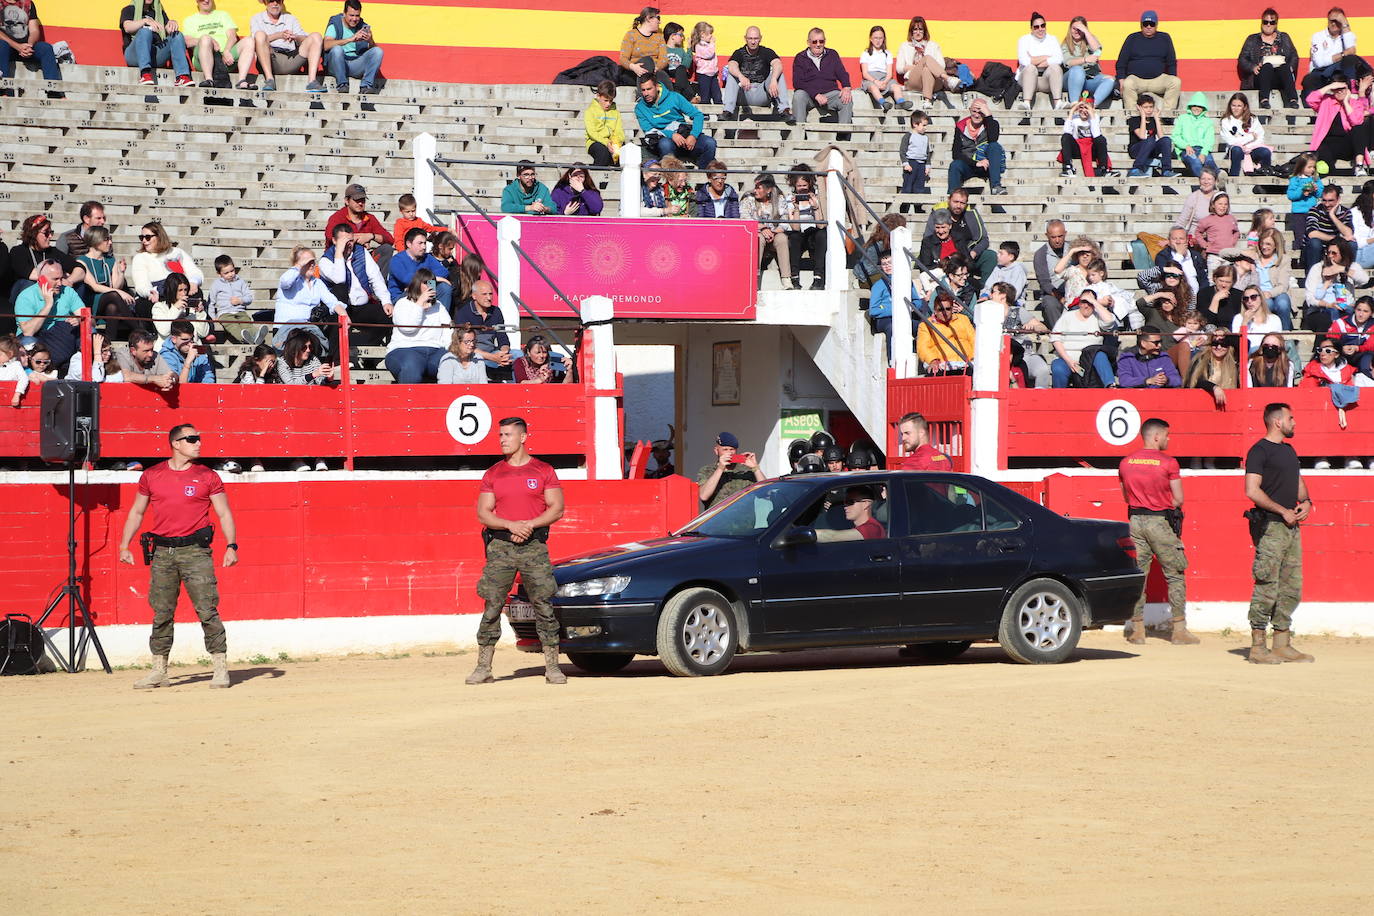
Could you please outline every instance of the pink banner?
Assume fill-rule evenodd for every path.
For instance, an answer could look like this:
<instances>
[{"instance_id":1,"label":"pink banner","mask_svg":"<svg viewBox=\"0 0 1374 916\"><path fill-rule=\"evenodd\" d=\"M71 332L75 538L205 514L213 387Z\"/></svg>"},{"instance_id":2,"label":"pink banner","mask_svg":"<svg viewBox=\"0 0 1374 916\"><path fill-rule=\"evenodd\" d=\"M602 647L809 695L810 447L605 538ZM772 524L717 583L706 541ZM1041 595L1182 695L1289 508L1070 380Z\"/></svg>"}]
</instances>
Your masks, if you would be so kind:
<instances>
[{"instance_id":1,"label":"pink banner","mask_svg":"<svg viewBox=\"0 0 1374 916\"><path fill-rule=\"evenodd\" d=\"M616 317L752 320L755 316L759 256L757 222L740 220L637 219L521 216L521 247L574 304L589 296L606 296L614 300ZM522 258L519 297L541 316L568 315L567 306ZM479 216L465 216L458 232L463 245L478 252L495 273L497 257L496 229Z\"/></svg>"}]
</instances>

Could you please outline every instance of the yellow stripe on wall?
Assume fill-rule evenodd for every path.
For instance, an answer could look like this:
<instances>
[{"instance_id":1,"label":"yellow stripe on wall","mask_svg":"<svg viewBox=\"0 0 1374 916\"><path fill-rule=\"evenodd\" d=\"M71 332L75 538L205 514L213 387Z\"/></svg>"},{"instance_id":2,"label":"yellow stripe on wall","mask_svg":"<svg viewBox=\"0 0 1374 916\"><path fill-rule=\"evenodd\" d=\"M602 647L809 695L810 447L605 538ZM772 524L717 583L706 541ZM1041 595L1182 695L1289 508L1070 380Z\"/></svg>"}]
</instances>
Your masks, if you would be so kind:
<instances>
[{"instance_id":1,"label":"yellow stripe on wall","mask_svg":"<svg viewBox=\"0 0 1374 916\"><path fill-rule=\"evenodd\" d=\"M364 3L364 12L380 43L459 47L566 49L599 52L617 49L634 13L605 13ZM815 25L825 29L829 46L846 58L856 58L865 48L870 27L883 24L894 52L904 37L907 20L762 18L733 16L713 18L718 47L723 55L738 47L747 26L756 25L764 32L764 43L786 58L804 49L806 32ZM1028 33L1026 21L929 21L931 31L945 54L957 58L1014 60L1018 37ZM1258 30L1257 18L1244 20L1172 21L1165 23L1180 59L1235 59L1246 36ZM112 41L118 40L116 25L123 0L48 0L40 10L45 23L52 26L109 29ZM329 17L341 11L341 0L295 0L287 6L308 31L322 31ZM1094 22L1092 26L1111 58L1127 35L1139 29L1136 21ZM1306 56L1311 36L1326 24L1323 18L1285 19L1282 25L1293 39L1300 56ZM264 8L251 0L223 0L217 6L232 15L244 35L252 16ZM1374 48L1374 17L1351 18L1352 31L1364 36L1363 50ZM181 20L197 11L193 2L174 0L163 4L169 15ZM1068 23L1050 21L1050 33L1062 39ZM675 13L674 18L689 28L697 17Z\"/></svg>"}]
</instances>

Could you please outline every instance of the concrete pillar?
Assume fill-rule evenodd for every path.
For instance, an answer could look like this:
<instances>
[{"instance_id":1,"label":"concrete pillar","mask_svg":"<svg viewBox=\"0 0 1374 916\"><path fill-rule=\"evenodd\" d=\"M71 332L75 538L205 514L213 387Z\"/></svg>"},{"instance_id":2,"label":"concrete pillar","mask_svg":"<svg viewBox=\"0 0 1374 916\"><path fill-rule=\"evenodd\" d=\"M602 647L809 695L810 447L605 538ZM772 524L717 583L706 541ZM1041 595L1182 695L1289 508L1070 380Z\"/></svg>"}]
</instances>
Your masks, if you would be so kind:
<instances>
[{"instance_id":1,"label":"concrete pillar","mask_svg":"<svg viewBox=\"0 0 1374 916\"><path fill-rule=\"evenodd\" d=\"M909 227L903 226L892 230L889 239L891 244L893 271L891 278L892 304L892 366L896 371L896 378L911 378L917 375L917 361L915 356L910 307L906 301L911 298L912 278L912 266L906 251L911 248L912 236Z\"/></svg>"},{"instance_id":2,"label":"concrete pillar","mask_svg":"<svg viewBox=\"0 0 1374 916\"><path fill-rule=\"evenodd\" d=\"M838 150L831 149L827 163L827 168L831 174L827 174L825 180L825 201L828 222L827 226L826 291L843 291L849 288L849 272L846 266L846 251L844 243L844 234L840 227L844 223L846 216L845 195L844 188L839 179L833 176L843 174L844 160Z\"/></svg>"},{"instance_id":3,"label":"concrete pillar","mask_svg":"<svg viewBox=\"0 0 1374 916\"><path fill-rule=\"evenodd\" d=\"M640 216L642 147L638 143L628 142L621 146L619 179L620 185L620 216L626 218L636 218Z\"/></svg>"},{"instance_id":4,"label":"concrete pillar","mask_svg":"<svg viewBox=\"0 0 1374 916\"><path fill-rule=\"evenodd\" d=\"M623 453L616 397L599 396L594 399L592 414L592 444L591 465L588 470L590 479L606 480L623 479ZM592 385L599 390L610 390L616 387L616 356L613 325L609 323L598 323L587 332L592 342ZM609 297L593 296L581 300L581 313L583 322L606 322L614 316L614 303Z\"/></svg>"},{"instance_id":5,"label":"concrete pillar","mask_svg":"<svg viewBox=\"0 0 1374 916\"><path fill-rule=\"evenodd\" d=\"M519 242L521 235L521 224L514 216L506 216L497 221L498 251L497 265L498 293L498 303L502 316L502 322L517 329L509 332L512 350L520 348L520 310L513 297L520 295L521 258L513 246Z\"/></svg>"},{"instance_id":6,"label":"concrete pillar","mask_svg":"<svg viewBox=\"0 0 1374 916\"><path fill-rule=\"evenodd\" d=\"M417 213L421 219L430 220L435 204L435 177L430 167L430 162L437 156L437 138L428 132L417 135L411 142L413 165L414 187L413 191L417 204ZM398 246L403 243L398 239Z\"/></svg>"}]
</instances>

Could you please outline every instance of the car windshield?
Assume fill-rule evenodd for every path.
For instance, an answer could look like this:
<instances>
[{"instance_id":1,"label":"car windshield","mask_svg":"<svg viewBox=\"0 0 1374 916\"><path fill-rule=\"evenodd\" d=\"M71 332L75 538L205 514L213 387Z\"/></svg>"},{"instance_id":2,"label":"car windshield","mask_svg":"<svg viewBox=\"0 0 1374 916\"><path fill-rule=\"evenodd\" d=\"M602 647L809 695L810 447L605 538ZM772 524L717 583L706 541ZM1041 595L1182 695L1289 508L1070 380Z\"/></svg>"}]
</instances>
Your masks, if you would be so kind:
<instances>
[{"instance_id":1,"label":"car windshield","mask_svg":"<svg viewBox=\"0 0 1374 916\"><path fill-rule=\"evenodd\" d=\"M684 526L678 533L712 537L749 537L758 535L769 528L797 500L805 497L811 488L783 482L772 482L757 485L712 508Z\"/></svg>"}]
</instances>

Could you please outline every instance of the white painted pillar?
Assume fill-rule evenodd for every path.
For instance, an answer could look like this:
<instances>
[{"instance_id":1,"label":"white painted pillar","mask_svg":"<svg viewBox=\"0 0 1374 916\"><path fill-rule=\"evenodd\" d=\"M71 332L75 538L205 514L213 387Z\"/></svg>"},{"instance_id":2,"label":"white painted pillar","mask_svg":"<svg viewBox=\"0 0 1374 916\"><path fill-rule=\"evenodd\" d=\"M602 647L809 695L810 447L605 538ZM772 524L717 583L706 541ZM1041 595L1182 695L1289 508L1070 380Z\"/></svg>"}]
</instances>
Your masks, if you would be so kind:
<instances>
[{"instance_id":1,"label":"white painted pillar","mask_svg":"<svg viewBox=\"0 0 1374 916\"><path fill-rule=\"evenodd\" d=\"M620 193L620 216L624 218L636 218L640 217L641 197L641 182L642 148L638 143L628 142L621 146L620 155L619 189Z\"/></svg>"},{"instance_id":2,"label":"white painted pillar","mask_svg":"<svg viewBox=\"0 0 1374 916\"><path fill-rule=\"evenodd\" d=\"M998 470L1001 402L996 396L1001 386L1000 368L1001 364L1000 355L1004 341L1002 327L1004 315L1004 308L988 300L975 305L974 317L976 333L973 360L973 398L971 404L971 428L966 436L970 459L970 472L985 475Z\"/></svg>"},{"instance_id":3,"label":"white painted pillar","mask_svg":"<svg viewBox=\"0 0 1374 916\"><path fill-rule=\"evenodd\" d=\"M428 132L417 135L411 143L413 161L414 193L417 204L417 212L420 217L427 220L435 205L435 178L429 163L437 156L437 138Z\"/></svg>"},{"instance_id":4,"label":"white painted pillar","mask_svg":"<svg viewBox=\"0 0 1374 916\"><path fill-rule=\"evenodd\" d=\"M911 317L911 308L906 301L911 297L912 271L911 263L906 251L911 248L912 236L909 228L902 226L892 230L889 239L891 245L893 272L891 276L892 308L892 366L896 371L896 378L913 378L917 373L917 361L915 356Z\"/></svg>"},{"instance_id":5,"label":"white painted pillar","mask_svg":"<svg viewBox=\"0 0 1374 916\"><path fill-rule=\"evenodd\" d=\"M519 242L521 235L521 223L511 215L499 219L497 225L498 247L497 269L498 289L498 306L502 315L502 323L518 329L508 332L513 350L520 347L521 336L518 330L520 323L520 310L513 297L520 295L521 260L513 245Z\"/></svg>"},{"instance_id":6,"label":"white painted pillar","mask_svg":"<svg viewBox=\"0 0 1374 916\"><path fill-rule=\"evenodd\" d=\"M592 455L588 475L590 479L606 480L623 479L623 453L616 398L608 396L599 396L594 399L592 414ZM592 383L597 390L613 390L616 386L616 356L613 325L609 323L600 323L589 329L588 335L592 342ZM609 297L593 296L581 300L581 313L583 322L606 322L614 316L614 303Z\"/></svg>"},{"instance_id":7,"label":"white painted pillar","mask_svg":"<svg viewBox=\"0 0 1374 916\"><path fill-rule=\"evenodd\" d=\"M846 266L846 251L844 243L844 234L840 227L846 216L845 194L843 185L835 175L843 174L844 159L837 150L831 149L827 163L827 168L831 174L827 174L825 180L825 201L827 216L826 291L843 291L848 289L850 273Z\"/></svg>"}]
</instances>

